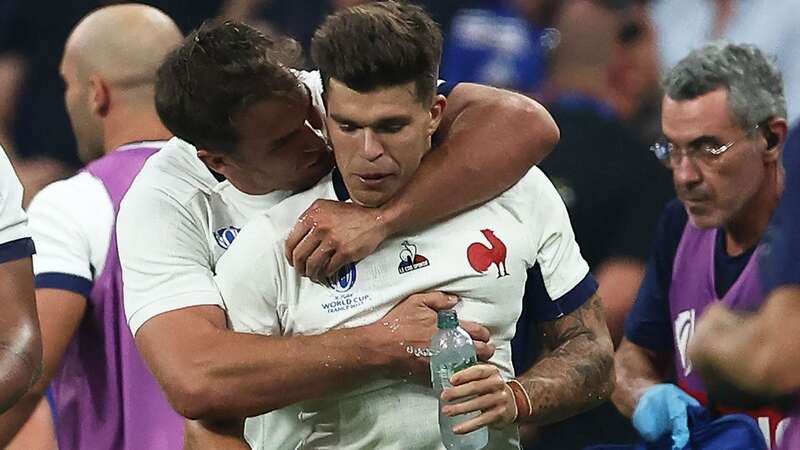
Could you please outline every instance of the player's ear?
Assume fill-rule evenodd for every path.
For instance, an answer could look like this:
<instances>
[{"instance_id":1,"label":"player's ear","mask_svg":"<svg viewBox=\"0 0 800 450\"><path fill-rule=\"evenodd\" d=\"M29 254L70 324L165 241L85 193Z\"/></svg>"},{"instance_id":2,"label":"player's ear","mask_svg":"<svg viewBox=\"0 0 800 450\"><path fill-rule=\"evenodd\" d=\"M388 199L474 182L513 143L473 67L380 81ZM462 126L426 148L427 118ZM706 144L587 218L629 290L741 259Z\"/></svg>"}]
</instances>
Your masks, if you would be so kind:
<instances>
[{"instance_id":1,"label":"player's ear","mask_svg":"<svg viewBox=\"0 0 800 450\"><path fill-rule=\"evenodd\" d=\"M786 138L788 131L788 124L785 118L773 118L764 122L760 127L766 143L764 155L764 160L769 162L778 160L780 158L782 151L782 146Z\"/></svg>"},{"instance_id":2,"label":"player's ear","mask_svg":"<svg viewBox=\"0 0 800 450\"><path fill-rule=\"evenodd\" d=\"M446 105L447 101L445 96L436 94L434 97L431 105L430 112L431 118L429 126L428 131L429 136L432 136L437 130L441 123Z\"/></svg>"},{"instance_id":3,"label":"player's ear","mask_svg":"<svg viewBox=\"0 0 800 450\"><path fill-rule=\"evenodd\" d=\"M89 87L89 95L88 100L90 109L93 113L104 117L108 112L110 106L111 98L108 85L103 78L96 74L91 76L90 76L88 85Z\"/></svg>"}]
</instances>

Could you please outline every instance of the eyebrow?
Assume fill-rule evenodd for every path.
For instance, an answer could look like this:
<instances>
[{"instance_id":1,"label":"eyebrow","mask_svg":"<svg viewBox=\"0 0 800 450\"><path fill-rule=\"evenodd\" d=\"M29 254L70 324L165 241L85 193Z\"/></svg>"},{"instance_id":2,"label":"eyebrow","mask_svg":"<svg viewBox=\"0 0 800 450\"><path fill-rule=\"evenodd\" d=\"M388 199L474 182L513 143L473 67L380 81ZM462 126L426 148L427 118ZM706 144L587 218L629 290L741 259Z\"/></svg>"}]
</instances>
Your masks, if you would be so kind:
<instances>
[{"instance_id":1,"label":"eyebrow","mask_svg":"<svg viewBox=\"0 0 800 450\"><path fill-rule=\"evenodd\" d=\"M698 147L704 144L711 144L716 145L721 143L721 141L718 137L710 135L704 135L690 141L688 145L691 147Z\"/></svg>"},{"instance_id":2,"label":"eyebrow","mask_svg":"<svg viewBox=\"0 0 800 450\"><path fill-rule=\"evenodd\" d=\"M360 123L356 121L343 116L341 116L335 113L331 113L330 116L335 122L345 124L352 125L356 127L363 128L369 127L370 128L378 128L389 125L406 125L412 122L411 117L404 115L386 117L369 124Z\"/></svg>"}]
</instances>

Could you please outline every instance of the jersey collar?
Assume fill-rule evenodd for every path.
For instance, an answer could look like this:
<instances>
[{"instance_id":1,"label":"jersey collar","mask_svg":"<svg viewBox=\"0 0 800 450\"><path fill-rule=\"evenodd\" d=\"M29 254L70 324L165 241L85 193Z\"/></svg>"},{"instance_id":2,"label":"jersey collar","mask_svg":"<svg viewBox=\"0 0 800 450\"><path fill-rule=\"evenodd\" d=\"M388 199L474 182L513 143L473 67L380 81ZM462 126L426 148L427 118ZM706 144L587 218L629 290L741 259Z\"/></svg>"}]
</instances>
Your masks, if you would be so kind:
<instances>
[{"instance_id":1,"label":"jersey collar","mask_svg":"<svg viewBox=\"0 0 800 450\"><path fill-rule=\"evenodd\" d=\"M336 196L339 201L346 201L350 199L350 195L344 182L341 174L338 168L334 168L332 172L332 182L334 190Z\"/></svg>"}]
</instances>

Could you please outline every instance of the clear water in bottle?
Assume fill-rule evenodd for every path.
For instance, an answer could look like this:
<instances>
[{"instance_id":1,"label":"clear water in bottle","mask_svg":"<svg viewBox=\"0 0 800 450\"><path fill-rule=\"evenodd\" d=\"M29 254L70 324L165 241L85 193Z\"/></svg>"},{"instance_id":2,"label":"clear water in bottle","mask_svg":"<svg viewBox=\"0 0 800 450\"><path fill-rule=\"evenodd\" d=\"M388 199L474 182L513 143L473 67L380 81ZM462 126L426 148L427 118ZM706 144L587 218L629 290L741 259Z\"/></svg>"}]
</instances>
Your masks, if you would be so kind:
<instances>
[{"instance_id":1,"label":"clear water in bottle","mask_svg":"<svg viewBox=\"0 0 800 450\"><path fill-rule=\"evenodd\" d=\"M452 310L438 311L438 331L432 338L431 349L432 355L430 360L432 381L435 393L439 399L439 425L442 441L447 449L468 450L477 450L482 449L488 444L488 429L484 427L464 435L457 435L452 432L452 428L458 424L478 416L481 412L475 412L452 417L444 416L441 412L443 402L440 397L442 390L452 386L449 381L450 377L455 373L477 363L476 353L473 341L467 332L458 326L458 320L456 312Z\"/></svg>"}]
</instances>

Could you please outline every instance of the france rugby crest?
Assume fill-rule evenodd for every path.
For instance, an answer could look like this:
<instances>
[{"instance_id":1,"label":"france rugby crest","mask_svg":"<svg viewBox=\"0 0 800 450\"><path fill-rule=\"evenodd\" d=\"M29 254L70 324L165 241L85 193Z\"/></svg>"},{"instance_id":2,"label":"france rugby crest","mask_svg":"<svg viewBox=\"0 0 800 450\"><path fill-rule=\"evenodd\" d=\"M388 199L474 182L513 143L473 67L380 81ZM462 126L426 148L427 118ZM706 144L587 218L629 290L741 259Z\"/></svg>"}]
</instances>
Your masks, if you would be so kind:
<instances>
[{"instance_id":1,"label":"france rugby crest","mask_svg":"<svg viewBox=\"0 0 800 450\"><path fill-rule=\"evenodd\" d=\"M349 263L341 268L334 276L328 278L327 282L329 287L337 292L342 293L349 291L354 285L356 281L356 274L357 276L356 265L353 263Z\"/></svg>"},{"instance_id":2,"label":"france rugby crest","mask_svg":"<svg viewBox=\"0 0 800 450\"><path fill-rule=\"evenodd\" d=\"M427 258L417 253L417 247L405 240L401 245L403 248L399 254L401 261L398 267L399 274L402 274L428 266L429 262Z\"/></svg>"},{"instance_id":3,"label":"france rugby crest","mask_svg":"<svg viewBox=\"0 0 800 450\"><path fill-rule=\"evenodd\" d=\"M220 247L226 250L228 249L240 231L242 229L232 226L227 227L218 229L214 232L214 236L217 243Z\"/></svg>"}]
</instances>

